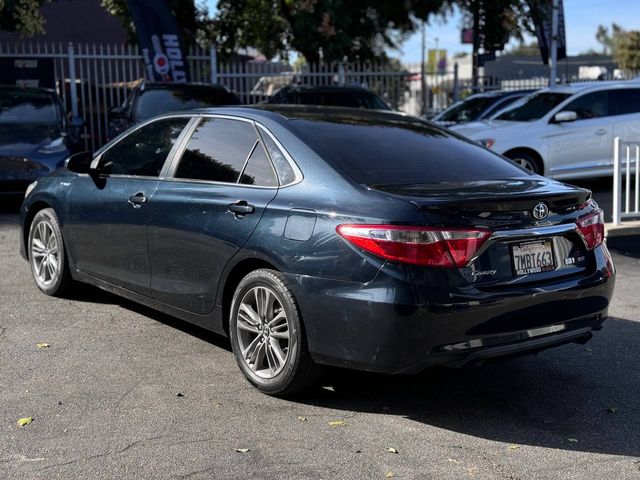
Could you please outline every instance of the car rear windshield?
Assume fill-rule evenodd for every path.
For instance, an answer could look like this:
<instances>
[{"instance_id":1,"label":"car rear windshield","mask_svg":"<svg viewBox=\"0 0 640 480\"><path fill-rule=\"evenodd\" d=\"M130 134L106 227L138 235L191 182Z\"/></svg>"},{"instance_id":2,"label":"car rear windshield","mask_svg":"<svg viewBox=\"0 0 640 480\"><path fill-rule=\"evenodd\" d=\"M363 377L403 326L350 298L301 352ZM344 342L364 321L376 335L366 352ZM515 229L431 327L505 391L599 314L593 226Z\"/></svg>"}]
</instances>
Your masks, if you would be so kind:
<instances>
[{"instance_id":1,"label":"car rear windshield","mask_svg":"<svg viewBox=\"0 0 640 480\"><path fill-rule=\"evenodd\" d=\"M32 92L16 90L9 91L0 91L0 124L58 124L61 120L61 115L59 106L52 95L44 92Z\"/></svg>"},{"instance_id":2,"label":"car rear windshield","mask_svg":"<svg viewBox=\"0 0 640 480\"><path fill-rule=\"evenodd\" d=\"M201 87L187 87L189 88L169 89L150 89L141 92L138 98L135 109L135 118L141 120L145 119L168 112L193 109L219 105L234 105L239 103L237 97L233 94L221 88Z\"/></svg>"},{"instance_id":3,"label":"car rear windshield","mask_svg":"<svg viewBox=\"0 0 640 480\"><path fill-rule=\"evenodd\" d=\"M567 93L549 92L543 92L531 95L521 100L511 108L496 117L494 119L512 121L532 121L537 120L544 116L552 109L571 96Z\"/></svg>"},{"instance_id":4,"label":"car rear windshield","mask_svg":"<svg viewBox=\"0 0 640 480\"><path fill-rule=\"evenodd\" d=\"M354 179L359 183L367 185L396 185L493 180L520 177L527 174L509 161L469 141L463 140L426 123L408 122L365 122L360 119L350 118L337 123L328 121L296 120L291 121L310 137L311 145L335 162Z\"/></svg>"}]
</instances>

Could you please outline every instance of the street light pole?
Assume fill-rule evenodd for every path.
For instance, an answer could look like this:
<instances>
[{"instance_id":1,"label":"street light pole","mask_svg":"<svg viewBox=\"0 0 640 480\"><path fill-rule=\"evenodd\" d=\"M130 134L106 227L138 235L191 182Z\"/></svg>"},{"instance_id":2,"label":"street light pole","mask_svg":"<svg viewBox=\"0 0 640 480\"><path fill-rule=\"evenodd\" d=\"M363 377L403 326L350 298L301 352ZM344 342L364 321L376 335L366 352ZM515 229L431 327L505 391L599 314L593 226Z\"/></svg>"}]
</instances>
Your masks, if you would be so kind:
<instances>
[{"instance_id":1,"label":"street light pole","mask_svg":"<svg viewBox=\"0 0 640 480\"><path fill-rule=\"evenodd\" d=\"M549 86L552 87L556 86L557 72L557 61L558 39L559 8L559 0L552 0L552 11L551 34L550 71Z\"/></svg>"},{"instance_id":2,"label":"street light pole","mask_svg":"<svg viewBox=\"0 0 640 480\"><path fill-rule=\"evenodd\" d=\"M427 112L427 102L426 79L425 57L426 43L426 21L422 21L421 50L421 108L421 112L424 116Z\"/></svg>"}]
</instances>

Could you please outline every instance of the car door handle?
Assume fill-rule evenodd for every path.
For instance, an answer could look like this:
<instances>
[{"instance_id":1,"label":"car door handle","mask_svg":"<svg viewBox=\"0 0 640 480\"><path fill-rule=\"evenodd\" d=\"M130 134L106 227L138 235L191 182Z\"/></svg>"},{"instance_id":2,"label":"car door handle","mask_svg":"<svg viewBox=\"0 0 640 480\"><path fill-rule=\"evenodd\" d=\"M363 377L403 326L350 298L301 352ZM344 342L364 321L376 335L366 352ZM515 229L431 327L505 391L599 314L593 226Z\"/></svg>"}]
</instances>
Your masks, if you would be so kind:
<instances>
[{"instance_id":1,"label":"car door handle","mask_svg":"<svg viewBox=\"0 0 640 480\"><path fill-rule=\"evenodd\" d=\"M236 217L243 216L249 214L255 213L255 206L250 204L246 200L241 200L234 203L228 205L228 211L236 215Z\"/></svg>"},{"instance_id":2,"label":"car door handle","mask_svg":"<svg viewBox=\"0 0 640 480\"><path fill-rule=\"evenodd\" d=\"M145 196L143 192L139 192L134 195L131 195L128 200L129 203L135 208L139 208L144 204L146 204L148 200L146 196Z\"/></svg>"},{"instance_id":3,"label":"car door handle","mask_svg":"<svg viewBox=\"0 0 640 480\"><path fill-rule=\"evenodd\" d=\"M595 131L595 134L599 136L605 135L607 132L607 130L602 128Z\"/></svg>"}]
</instances>

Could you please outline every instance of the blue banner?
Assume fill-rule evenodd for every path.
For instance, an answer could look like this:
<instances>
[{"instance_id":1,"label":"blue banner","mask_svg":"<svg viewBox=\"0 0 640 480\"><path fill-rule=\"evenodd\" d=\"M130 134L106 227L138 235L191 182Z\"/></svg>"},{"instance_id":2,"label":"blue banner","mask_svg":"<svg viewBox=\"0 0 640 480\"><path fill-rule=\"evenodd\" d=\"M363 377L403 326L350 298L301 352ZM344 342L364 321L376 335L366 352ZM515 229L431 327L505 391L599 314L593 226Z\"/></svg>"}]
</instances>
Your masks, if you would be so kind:
<instances>
[{"instance_id":1,"label":"blue banner","mask_svg":"<svg viewBox=\"0 0 640 480\"><path fill-rule=\"evenodd\" d=\"M135 26L138 38L139 46L145 65L146 77L149 81L182 83L190 81L188 66L180 40L179 29L175 19L172 14L166 0L128 0L131 13Z\"/></svg>"}]
</instances>

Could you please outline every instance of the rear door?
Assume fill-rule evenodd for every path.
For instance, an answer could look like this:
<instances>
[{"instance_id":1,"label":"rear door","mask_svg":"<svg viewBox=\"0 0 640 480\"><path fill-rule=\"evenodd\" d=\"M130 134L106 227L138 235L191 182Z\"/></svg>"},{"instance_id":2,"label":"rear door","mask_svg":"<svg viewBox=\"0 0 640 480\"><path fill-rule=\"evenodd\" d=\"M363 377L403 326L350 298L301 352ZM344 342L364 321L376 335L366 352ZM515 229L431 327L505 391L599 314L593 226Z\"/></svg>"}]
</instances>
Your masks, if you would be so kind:
<instances>
[{"instance_id":1,"label":"rear door","mask_svg":"<svg viewBox=\"0 0 640 480\"><path fill-rule=\"evenodd\" d=\"M616 115L613 119L614 123L614 138L619 137L624 141L635 140L640 138L640 88L613 89L610 93L615 110ZM611 157L611 166L613 163L612 154ZM631 153L635 156L635 151Z\"/></svg>"},{"instance_id":2,"label":"rear door","mask_svg":"<svg viewBox=\"0 0 640 480\"><path fill-rule=\"evenodd\" d=\"M575 111L578 118L574 122L549 123L547 127L548 135L547 171L552 175L557 174L570 173L574 171L587 172L601 168L611 162L613 135L613 110L610 100L608 91L603 90L585 94L568 103L561 111Z\"/></svg>"},{"instance_id":3,"label":"rear door","mask_svg":"<svg viewBox=\"0 0 640 480\"><path fill-rule=\"evenodd\" d=\"M100 155L99 178L80 174L71 184L69 197L70 209L65 228L72 257L77 268L83 272L141 294L149 295L150 269L147 247L147 223L152 197L159 183L159 177L168 156L189 120L183 117L161 119L143 126L122 139Z\"/></svg>"},{"instance_id":4,"label":"rear door","mask_svg":"<svg viewBox=\"0 0 640 480\"><path fill-rule=\"evenodd\" d=\"M162 181L156 192L150 209L149 248L152 275L151 286L153 297L169 305L198 314L207 314L213 310L218 282L225 265L247 240L257 225L266 207L276 194L278 185L277 177L253 122L241 119L207 117L199 119L182 153L173 166L171 177Z\"/></svg>"}]
</instances>

